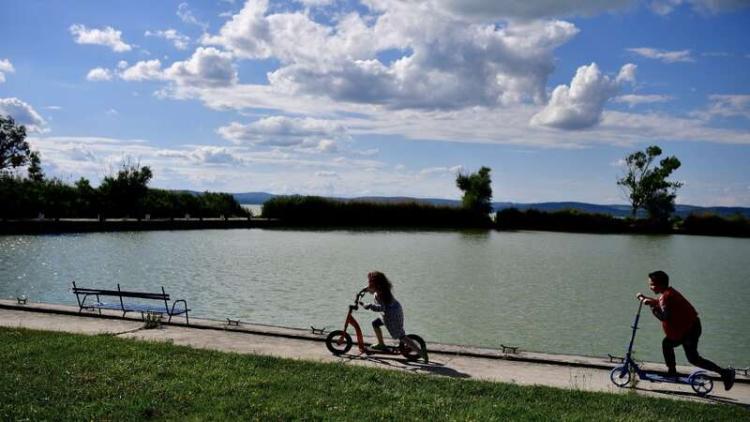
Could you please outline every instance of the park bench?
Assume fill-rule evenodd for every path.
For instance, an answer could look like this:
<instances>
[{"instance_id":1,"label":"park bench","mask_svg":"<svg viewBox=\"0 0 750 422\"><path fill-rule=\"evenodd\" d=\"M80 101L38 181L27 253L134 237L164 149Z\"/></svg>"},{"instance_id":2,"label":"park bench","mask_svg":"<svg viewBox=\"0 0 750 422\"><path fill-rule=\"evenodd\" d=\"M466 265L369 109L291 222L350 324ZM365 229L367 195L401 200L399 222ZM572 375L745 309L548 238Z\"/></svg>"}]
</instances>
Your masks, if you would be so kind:
<instances>
[{"instance_id":1,"label":"park bench","mask_svg":"<svg viewBox=\"0 0 750 422\"><path fill-rule=\"evenodd\" d=\"M100 315L102 309L109 310L114 310L123 312L123 318L129 312L140 312L142 318L147 314L153 314L168 315L168 322L171 322L171 318L176 315L185 314L186 324L189 325L189 319L188 312L190 311L184 299L173 301L171 307L169 306L170 296L165 291L164 287L161 288L162 292L158 293L127 291L121 289L119 283L117 285L117 290L112 290L85 288L78 288L74 280L72 291L76 296L79 307L79 313L85 309L98 310ZM152 300L163 302L163 304L137 303L131 303L128 299ZM113 301L114 303L102 302L101 297L116 297L120 301ZM181 303L183 306L176 306ZM96 299L95 303L92 298Z\"/></svg>"}]
</instances>

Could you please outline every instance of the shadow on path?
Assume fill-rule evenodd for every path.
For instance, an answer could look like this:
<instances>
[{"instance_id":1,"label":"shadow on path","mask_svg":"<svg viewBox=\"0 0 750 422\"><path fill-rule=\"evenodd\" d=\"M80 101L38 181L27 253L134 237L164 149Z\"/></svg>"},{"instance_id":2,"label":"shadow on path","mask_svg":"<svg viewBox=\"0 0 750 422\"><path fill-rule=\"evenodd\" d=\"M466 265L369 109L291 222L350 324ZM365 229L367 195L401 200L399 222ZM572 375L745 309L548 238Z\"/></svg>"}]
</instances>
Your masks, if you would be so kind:
<instances>
[{"instance_id":1,"label":"shadow on path","mask_svg":"<svg viewBox=\"0 0 750 422\"><path fill-rule=\"evenodd\" d=\"M362 354L360 355L346 355L341 357L354 361L367 361L396 369L418 373L425 373L456 378L471 378L471 375L458 371L439 362L432 362L428 363L414 362L401 358L395 358L373 355Z\"/></svg>"},{"instance_id":2,"label":"shadow on path","mask_svg":"<svg viewBox=\"0 0 750 422\"><path fill-rule=\"evenodd\" d=\"M699 399L703 401L710 401L710 402L726 404L737 406L750 410L750 405L739 402L733 398L712 394L701 397L691 391L680 391L660 389L649 389L636 387L635 389L641 391L662 394L666 396L673 396Z\"/></svg>"}]
</instances>

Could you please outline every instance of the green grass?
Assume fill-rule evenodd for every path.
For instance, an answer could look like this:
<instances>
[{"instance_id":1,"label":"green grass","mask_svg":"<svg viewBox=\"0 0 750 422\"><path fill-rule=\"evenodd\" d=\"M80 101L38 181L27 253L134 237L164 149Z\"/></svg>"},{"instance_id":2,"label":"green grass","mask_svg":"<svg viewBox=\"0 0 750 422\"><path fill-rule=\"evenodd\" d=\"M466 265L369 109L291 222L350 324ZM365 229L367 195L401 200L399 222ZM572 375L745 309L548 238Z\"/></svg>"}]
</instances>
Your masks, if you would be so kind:
<instances>
[{"instance_id":1,"label":"green grass","mask_svg":"<svg viewBox=\"0 0 750 422\"><path fill-rule=\"evenodd\" d=\"M342 420L558 420L748 420L750 412L737 406L717 405L649 398L633 394L605 394L425 376L338 364L326 364L198 350L164 343L141 342L104 336L89 336L0 328L0 420L142 420L146 419L239 420L337 419Z\"/></svg>"}]
</instances>

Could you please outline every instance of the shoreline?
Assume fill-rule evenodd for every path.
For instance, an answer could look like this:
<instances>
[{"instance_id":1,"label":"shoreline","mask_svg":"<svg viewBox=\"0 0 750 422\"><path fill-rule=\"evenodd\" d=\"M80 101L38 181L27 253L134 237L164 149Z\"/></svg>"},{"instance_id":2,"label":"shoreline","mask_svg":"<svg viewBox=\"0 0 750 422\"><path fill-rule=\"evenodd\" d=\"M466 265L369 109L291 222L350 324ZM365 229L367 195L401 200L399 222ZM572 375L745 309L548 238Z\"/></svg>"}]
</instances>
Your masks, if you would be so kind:
<instances>
[{"instance_id":1,"label":"shoreline","mask_svg":"<svg viewBox=\"0 0 750 422\"><path fill-rule=\"evenodd\" d=\"M0 235L21 235L137 231L205 230L226 229L298 229L321 230L408 231L493 231L502 232L535 231L562 233L613 235L675 235L746 238L750 236L741 233L737 234L702 232L692 232L684 230L640 230L636 229L619 231L587 230L573 230L530 227L506 228L457 226L453 227L439 226L416 226L394 225L359 226L326 224L306 224L259 217L231 217L229 218L184 218L162 219L108 219L104 220L79 218L11 220L0 220Z\"/></svg>"}]
</instances>

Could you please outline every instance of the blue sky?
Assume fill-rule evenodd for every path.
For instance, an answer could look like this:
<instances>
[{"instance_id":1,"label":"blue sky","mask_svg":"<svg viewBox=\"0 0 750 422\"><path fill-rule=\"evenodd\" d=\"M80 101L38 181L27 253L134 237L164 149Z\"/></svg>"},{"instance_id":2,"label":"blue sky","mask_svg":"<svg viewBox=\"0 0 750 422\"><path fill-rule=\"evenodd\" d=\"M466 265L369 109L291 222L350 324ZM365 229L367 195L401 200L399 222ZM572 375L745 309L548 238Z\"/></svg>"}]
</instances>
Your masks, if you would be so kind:
<instances>
[{"instance_id":1,"label":"blue sky","mask_svg":"<svg viewBox=\"0 0 750 422\"><path fill-rule=\"evenodd\" d=\"M623 173L622 160L629 153L655 143L684 163L673 177L685 183L677 202L700 205L750 206L750 27L750 2L744 0L568 1L460 0L305 0L280 2L255 0L75 2L9 1L0 20L0 111L28 126L30 144L41 152L46 174L71 181L84 176L96 183L126 159L153 167L155 187L238 192L257 191L345 196L375 195L458 198L455 173L492 167L494 200L520 202L553 201L626 202L615 181Z\"/></svg>"}]
</instances>

